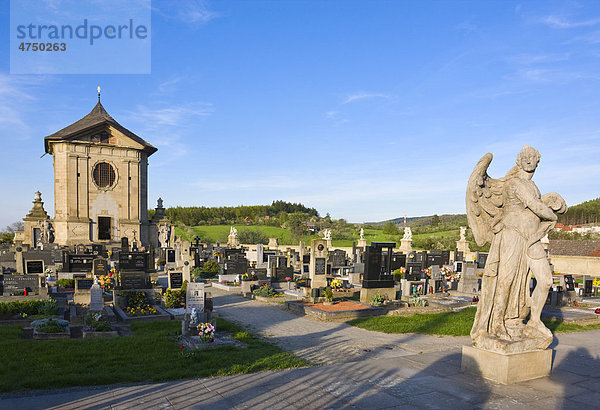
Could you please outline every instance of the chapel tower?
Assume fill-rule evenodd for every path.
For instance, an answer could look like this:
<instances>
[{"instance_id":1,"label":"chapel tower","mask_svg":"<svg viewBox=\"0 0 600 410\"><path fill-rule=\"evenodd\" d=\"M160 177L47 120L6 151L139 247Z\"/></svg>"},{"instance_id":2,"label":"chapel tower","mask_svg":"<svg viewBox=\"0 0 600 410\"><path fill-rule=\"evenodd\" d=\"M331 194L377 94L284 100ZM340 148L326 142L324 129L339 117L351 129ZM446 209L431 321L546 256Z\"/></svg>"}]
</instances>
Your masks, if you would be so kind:
<instances>
[{"instance_id":1,"label":"chapel tower","mask_svg":"<svg viewBox=\"0 0 600 410\"><path fill-rule=\"evenodd\" d=\"M98 242L119 242L122 237L128 237L130 242L137 239L144 246L148 246L147 191L148 183L148 157L158 149L122 126L109 115L101 104L99 95L98 102L89 114L63 129L45 138L45 152L53 155L55 208L54 229L54 242L63 245Z\"/></svg>"}]
</instances>

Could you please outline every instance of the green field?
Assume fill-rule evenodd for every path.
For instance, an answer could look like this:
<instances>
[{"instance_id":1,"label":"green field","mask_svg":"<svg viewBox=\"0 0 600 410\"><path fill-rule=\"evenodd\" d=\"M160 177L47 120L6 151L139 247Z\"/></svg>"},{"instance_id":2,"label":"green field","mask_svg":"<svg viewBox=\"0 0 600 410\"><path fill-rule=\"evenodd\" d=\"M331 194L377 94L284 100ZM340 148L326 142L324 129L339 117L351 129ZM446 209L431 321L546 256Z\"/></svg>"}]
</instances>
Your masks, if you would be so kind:
<instances>
[{"instance_id":1,"label":"green field","mask_svg":"<svg viewBox=\"0 0 600 410\"><path fill-rule=\"evenodd\" d=\"M18 326L0 326L0 388L2 392L117 383L150 382L255 372L305 366L306 362L272 344L260 340L248 332L217 317L217 329L228 332L248 347L226 346L193 351L182 349L178 340L181 329L181 321L162 321L135 323L130 326L135 335L110 339L72 339L43 341L22 339L23 330Z\"/></svg>"},{"instance_id":2,"label":"green field","mask_svg":"<svg viewBox=\"0 0 600 410\"><path fill-rule=\"evenodd\" d=\"M223 244L227 242L227 238L229 234L231 225L214 225L212 226L199 226L189 227L185 226L176 228L176 235L180 236L185 240L192 241L197 234L201 241L214 243L218 241ZM299 241L293 239L289 230L284 228L271 226L257 225L252 226L246 225L232 225L240 232L247 230L251 230L260 232L268 238L277 238L280 245L298 245ZM399 247L402 234L394 235L385 234L381 229L365 229L365 238L368 244L372 242L396 242ZM451 230L438 232L418 234L413 234L413 240L430 237L437 238L459 238L459 230ZM353 242L357 242L359 235L357 234L355 239L341 239L333 237L332 242L332 246L347 247L351 247ZM308 245L312 239L317 239L321 237L320 235L305 235L301 238Z\"/></svg>"}]
</instances>

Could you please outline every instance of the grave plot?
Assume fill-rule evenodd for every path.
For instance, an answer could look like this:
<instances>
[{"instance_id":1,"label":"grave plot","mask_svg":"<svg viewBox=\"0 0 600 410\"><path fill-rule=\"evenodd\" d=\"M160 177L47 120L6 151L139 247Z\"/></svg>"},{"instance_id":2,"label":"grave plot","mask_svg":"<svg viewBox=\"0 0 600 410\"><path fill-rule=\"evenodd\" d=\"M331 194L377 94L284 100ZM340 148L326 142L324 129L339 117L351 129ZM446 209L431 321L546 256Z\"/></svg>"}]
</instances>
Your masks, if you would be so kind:
<instances>
[{"instance_id":1,"label":"grave plot","mask_svg":"<svg viewBox=\"0 0 600 410\"><path fill-rule=\"evenodd\" d=\"M145 291L143 290L119 290L114 292L115 298L113 308L117 316L121 321L128 322L144 320L171 320L170 314L162 308L156 299L156 294L153 289Z\"/></svg>"}]
</instances>

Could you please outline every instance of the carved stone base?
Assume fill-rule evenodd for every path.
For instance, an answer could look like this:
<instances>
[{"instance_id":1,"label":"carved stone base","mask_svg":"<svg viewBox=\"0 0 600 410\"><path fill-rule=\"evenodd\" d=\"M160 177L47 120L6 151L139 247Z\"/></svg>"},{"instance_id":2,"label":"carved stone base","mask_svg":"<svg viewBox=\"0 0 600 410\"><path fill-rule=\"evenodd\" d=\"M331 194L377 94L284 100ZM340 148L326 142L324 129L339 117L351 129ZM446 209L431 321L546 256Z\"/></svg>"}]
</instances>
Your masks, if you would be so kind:
<instances>
[{"instance_id":1,"label":"carved stone base","mask_svg":"<svg viewBox=\"0 0 600 410\"><path fill-rule=\"evenodd\" d=\"M469 346L463 346L461 368L463 372L472 374L492 381L498 383L507 385L547 376L550 374L552 362L552 351L551 349L506 354L488 351Z\"/></svg>"}]
</instances>

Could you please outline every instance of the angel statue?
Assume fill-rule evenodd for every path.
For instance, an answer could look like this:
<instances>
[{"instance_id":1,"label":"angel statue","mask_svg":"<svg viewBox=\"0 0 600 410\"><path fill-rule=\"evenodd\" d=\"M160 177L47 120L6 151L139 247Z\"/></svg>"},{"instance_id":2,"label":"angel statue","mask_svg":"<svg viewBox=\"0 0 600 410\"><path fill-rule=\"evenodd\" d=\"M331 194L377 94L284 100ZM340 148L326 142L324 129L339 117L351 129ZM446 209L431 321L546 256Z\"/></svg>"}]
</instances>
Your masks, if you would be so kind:
<instances>
[{"instance_id":1,"label":"angel statue","mask_svg":"<svg viewBox=\"0 0 600 410\"><path fill-rule=\"evenodd\" d=\"M229 237L230 236L235 237L237 237L238 233L237 229L235 227L231 226L230 231Z\"/></svg>"},{"instance_id":2,"label":"angel statue","mask_svg":"<svg viewBox=\"0 0 600 410\"><path fill-rule=\"evenodd\" d=\"M364 240L364 228L361 227L360 232L360 240Z\"/></svg>"},{"instance_id":3,"label":"angel statue","mask_svg":"<svg viewBox=\"0 0 600 410\"><path fill-rule=\"evenodd\" d=\"M406 226L404 229L404 233L402 239L403 240L412 240L412 232L410 227Z\"/></svg>"},{"instance_id":4,"label":"angel statue","mask_svg":"<svg viewBox=\"0 0 600 410\"><path fill-rule=\"evenodd\" d=\"M566 212L567 207L563 198L555 192L542 195L531 179L540 159L539 152L527 144L518 155L516 165L503 178L493 179L487 175L487 169L493 157L491 153L484 155L477 164L469 179L466 195L466 205L468 221L476 242L480 246L490 243L490 250L483 273L481 294L471 334L474 346L482 349L504 353L516 353L547 348L553 340L552 334L541 321L541 314L552 280L552 270L540 241L556 224L557 215ZM537 280L536 285L532 293L529 286L532 275Z\"/></svg>"},{"instance_id":5,"label":"angel statue","mask_svg":"<svg viewBox=\"0 0 600 410\"><path fill-rule=\"evenodd\" d=\"M330 240L331 238L331 229L324 229L323 232L323 237L322 239L326 240Z\"/></svg>"}]
</instances>

